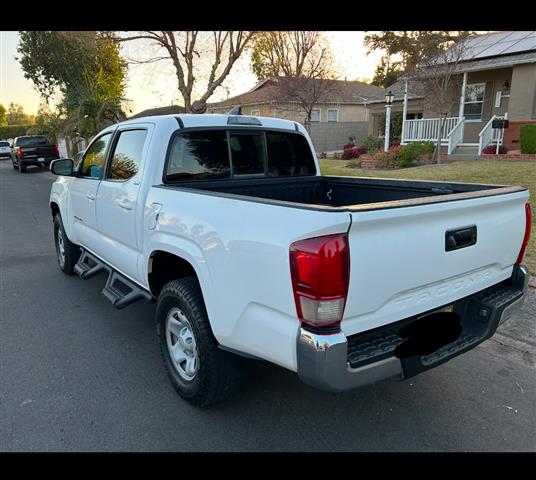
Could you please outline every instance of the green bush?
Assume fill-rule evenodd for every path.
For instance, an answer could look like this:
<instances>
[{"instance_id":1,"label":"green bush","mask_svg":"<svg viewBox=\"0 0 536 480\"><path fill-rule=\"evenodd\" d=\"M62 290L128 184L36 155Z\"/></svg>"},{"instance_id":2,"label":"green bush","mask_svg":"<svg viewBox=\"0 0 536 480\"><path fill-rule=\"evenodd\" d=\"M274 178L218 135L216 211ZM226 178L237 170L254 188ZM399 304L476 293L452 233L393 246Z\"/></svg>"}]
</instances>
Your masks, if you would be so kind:
<instances>
[{"instance_id":1,"label":"green bush","mask_svg":"<svg viewBox=\"0 0 536 480\"><path fill-rule=\"evenodd\" d=\"M12 139L16 137L26 135L28 130L32 125L12 125L10 126L6 126L0 127L0 140L7 139Z\"/></svg>"},{"instance_id":2,"label":"green bush","mask_svg":"<svg viewBox=\"0 0 536 480\"><path fill-rule=\"evenodd\" d=\"M428 155L433 153L435 146L433 142L413 142L406 145L402 146L399 156L399 160L400 166L404 168L412 166L414 163L418 163L422 158L423 155Z\"/></svg>"},{"instance_id":3,"label":"green bush","mask_svg":"<svg viewBox=\"0 0 536 480\"><path fill-rule=\"evenodd\" d=\"M371 135L369 135L363 139L362 144L367 150L367 152L371 153L380 150L380 149L382 145L382 140Z\"/></svg>"},{"instance_id":4,"label":"green bush","mask_svg":"<svg viewBox=\"0 0 536 480\"><path fill-rule=\"evenodd\" d=\"M400 163L399 152L394 152L390 151L386 152L382 151L374 154L374 159L376 160L376 164L377 168L384 169L396 168L400 167Z\"/></svg>"},{"instance_id":5,"label":"green bush","mask_svg":"<svg viewBox=\"0 0 536 480\"><path fill-rule=\"evenodd\" d=\"M520 141L521 153L532 154L536 154L536 124L525 124L520 127Z\"/></svg>"}]
</instances>

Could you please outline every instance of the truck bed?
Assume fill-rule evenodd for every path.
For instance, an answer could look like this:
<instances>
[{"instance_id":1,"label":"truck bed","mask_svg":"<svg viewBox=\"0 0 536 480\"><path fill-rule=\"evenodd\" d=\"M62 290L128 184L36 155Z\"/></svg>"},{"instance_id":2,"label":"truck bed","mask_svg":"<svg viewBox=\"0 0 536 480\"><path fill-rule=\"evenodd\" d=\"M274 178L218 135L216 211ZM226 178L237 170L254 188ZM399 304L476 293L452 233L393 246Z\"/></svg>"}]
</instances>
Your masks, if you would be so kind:
<instances>
[{"instance_id":1,"label":"truck bed","mask_svg":"<svg viewBox=\"0 0 536 480\"><path fill-rule=\"evenodd\" d=\"M255 178L214 181L179 182L168 183L166 187L189 191L193 189L216 195L227 197L240 196L249 201L260 201L294 207L328 210L367 210L391 208L473 198L496 195L525 190L525 187L463 183L354 177L318 176L287 178Z\"/></svg>"}]
</instances>

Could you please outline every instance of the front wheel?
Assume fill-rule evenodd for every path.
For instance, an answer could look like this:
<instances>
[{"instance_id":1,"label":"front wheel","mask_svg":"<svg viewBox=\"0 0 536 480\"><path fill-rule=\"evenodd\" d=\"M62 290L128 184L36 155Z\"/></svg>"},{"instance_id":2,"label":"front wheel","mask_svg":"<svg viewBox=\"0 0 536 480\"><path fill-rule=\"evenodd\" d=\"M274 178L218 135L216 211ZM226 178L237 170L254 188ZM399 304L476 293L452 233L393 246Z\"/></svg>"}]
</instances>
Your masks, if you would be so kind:
<instances>
[{"instance_id":1,"label":"front wheel","mask_svg":"<svg viewBox=\"0 0 536 480\"><path fill-rule=\"evenodd\" d=\"M74 274L74 267L80 256L80 251L79 247L72 243L70 241L66 235L60 214L58 213L54 218L54 237L58 263L60 268L65 274L70 275Z\"/></svg>"},{"instance_id":2,"label":"front wheel","mask_svg":"<svg viewBox=\"0 0 536 480\"><path fill-rule=\"evenodd\" d=\"M189 277L172 281L164 286L159 296L156 315L159 328L160 349L171 383L179 395L193 405L204 406L221 401L228 397L237 386L240 374L240 358L218 348L218 343L211 330L201 290L197 278Z\"/></svg>"}]
</instances>

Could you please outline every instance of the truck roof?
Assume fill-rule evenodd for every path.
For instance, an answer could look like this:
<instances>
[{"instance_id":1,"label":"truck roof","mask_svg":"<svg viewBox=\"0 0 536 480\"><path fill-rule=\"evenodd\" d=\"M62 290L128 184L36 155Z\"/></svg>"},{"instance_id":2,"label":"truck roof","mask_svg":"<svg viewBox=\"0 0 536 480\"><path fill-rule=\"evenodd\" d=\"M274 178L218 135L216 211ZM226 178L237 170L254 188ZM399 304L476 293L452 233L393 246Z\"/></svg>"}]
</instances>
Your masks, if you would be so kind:
<instances>
[{"instance_id":1,"label":"truck roof","mask_svg":"<svg viewBox=\"0 0 536 480\"><path fill-rule=\"evenodd\" d=\"M199 127L225 127L229 125L228 122L230 115L222 114L171 114L169 115L161 115L135 118L121 122L113 126L144 123L145 122L157 123L164 122L169 122L169 119L180 119L186 128ZM256 127L275 128L279 129L304 131L304 127L298 123L288 120L270 117L254 117L246 115L239 115L245 118L249 117L258 119L262 125L239 125L233 124L232 127Z\"/></svg>"}]
</instances>

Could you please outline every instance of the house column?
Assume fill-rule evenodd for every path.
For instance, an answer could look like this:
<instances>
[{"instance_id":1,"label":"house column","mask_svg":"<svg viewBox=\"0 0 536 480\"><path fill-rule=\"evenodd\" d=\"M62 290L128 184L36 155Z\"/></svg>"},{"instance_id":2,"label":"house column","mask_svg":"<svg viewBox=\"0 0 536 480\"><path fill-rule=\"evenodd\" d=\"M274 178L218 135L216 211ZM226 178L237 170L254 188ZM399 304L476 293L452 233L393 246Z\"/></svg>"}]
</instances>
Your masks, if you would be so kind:
<instances>
[{"instance_id":1,"label":"house column","mask_svg":"<svg viewBox=\"0 0 536 480\"><path fill-rule=\"evenodd\" d=\"M464 72L463 76L462 89L460 98L459 119L460 120L463 118L464 114L465 92L466 90L467 80L467 72Z\"/></svg>"},{"instance_id":2,"label":"house column","mask_svg":"<svg viewBox=\"0 0 536 480\"><path fill-rule=\"evenodd\" d=\"M405 86L403 104L403 116L402 120L401 139L401 143L404 143L404 139L405 127L407 111L408 98L407 94L408 88L408 82L406 79L405 84Z\"/></svg>"}]
</instances>

